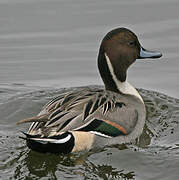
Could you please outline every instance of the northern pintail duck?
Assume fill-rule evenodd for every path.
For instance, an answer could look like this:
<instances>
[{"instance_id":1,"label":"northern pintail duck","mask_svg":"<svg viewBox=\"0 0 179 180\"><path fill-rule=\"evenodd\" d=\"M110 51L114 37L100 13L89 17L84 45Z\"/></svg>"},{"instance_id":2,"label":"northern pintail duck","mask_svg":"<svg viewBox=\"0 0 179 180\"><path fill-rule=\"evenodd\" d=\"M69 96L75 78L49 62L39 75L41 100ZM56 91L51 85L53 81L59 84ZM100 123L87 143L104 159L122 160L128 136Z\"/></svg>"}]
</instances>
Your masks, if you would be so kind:
<instances>
[{"instance_id":1,"label":"northern pintail duck","mask_svg":"<svg viewBox=\"0 0 179 180\"><path fill-rule=\"evenodd\" d=\"M32 123L27 133L23 133L26 135L25 139L29 148L36 151L42 152L63 153L67 153L80 151L108 145L127 143L131 142L141 135L144 125L146 117L146 112L144 102L137 90L126 81L128 67L138 59L153 58L158 58L162 56L161 52L148 51L141 46L136 35L126 28L118 28L109 32L103 39L99 50L98 59L98 68L103 81L105 85L105 89L92 89L88 88L76 90L62 94L55 98L45 105L41 112L36 116L19 121L18 123L31 122Z\"/></svg>"}]
</instances>

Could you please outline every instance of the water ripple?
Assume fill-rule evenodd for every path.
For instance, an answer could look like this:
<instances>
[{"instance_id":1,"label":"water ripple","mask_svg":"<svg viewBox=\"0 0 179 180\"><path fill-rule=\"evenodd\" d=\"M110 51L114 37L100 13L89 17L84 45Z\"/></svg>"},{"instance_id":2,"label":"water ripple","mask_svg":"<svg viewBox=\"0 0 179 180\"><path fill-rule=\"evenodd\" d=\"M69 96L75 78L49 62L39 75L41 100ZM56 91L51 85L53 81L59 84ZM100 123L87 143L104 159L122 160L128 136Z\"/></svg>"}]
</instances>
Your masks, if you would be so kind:
<instances>
[{"instance_id":1,"label":"water ripple","mask_svg":"<svg viewBox=\"0 0 179 180\"><path fill-rule=\"evenodd\" d=\"M4 96L0 96L2 100L7 100L0 104L0 109L1 121L4 120L3 124L0 129L0 158L0 169L2 177L7 177L7 179L23 179L30 178L37 179L45 177L51 179L57 179L57 177L81 179L134 179L137 177L143 177L149 167L155 176L161 171L156 172L156 168L167 168L160 165L164 162L170 166L172 161L175 165L172 169L174 172L179 162L179 143L178 139L179 133L179 100L174 98L169 97L163 94L142 89L139 90L145 102L147 111L147 119L143 133L136 142L136 144L125 145L121 146L118 145L91 152L85 152L61 156L47 154L45 155L31 151L27 148L24 142L17 137L20 135L19 130L15 123L18 120L38 112L42 106L54 96L56 96L60 93L73 89L74 88L57 90L53 89L40 89L36 88L32 90L22 84L20 88L18 85L14 85L14 90L9 89L6 87L0 93L9 94L8 98ZM28 126L25 125L21 127L25 130ZM130 164L126 162L126 159L130 159ZM16 90L22 88L23 85L23 91ZM145 167L141 165L145 163ZM153 164L152 168L150 164Z\"/></svg>"}]
</instances>

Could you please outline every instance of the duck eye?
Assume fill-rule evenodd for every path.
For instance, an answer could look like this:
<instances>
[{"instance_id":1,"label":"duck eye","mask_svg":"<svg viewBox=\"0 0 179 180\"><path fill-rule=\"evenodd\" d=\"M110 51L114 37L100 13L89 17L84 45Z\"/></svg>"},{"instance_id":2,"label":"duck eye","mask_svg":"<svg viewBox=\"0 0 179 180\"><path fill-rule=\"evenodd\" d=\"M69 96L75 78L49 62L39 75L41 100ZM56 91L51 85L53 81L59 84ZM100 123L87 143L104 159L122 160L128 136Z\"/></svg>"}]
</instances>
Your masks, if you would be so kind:
<instances>
[{"instance_id":1,"label":"duck eye","mask_svg":"<svg viewBox=\"0 0 179 180\"><path fill-rule=\"evenodd\" d=\"M135 41L130 41L129 44L131 46L136 46L137 44L138 43L134 40Z\"/></svg>"}]
</instances>

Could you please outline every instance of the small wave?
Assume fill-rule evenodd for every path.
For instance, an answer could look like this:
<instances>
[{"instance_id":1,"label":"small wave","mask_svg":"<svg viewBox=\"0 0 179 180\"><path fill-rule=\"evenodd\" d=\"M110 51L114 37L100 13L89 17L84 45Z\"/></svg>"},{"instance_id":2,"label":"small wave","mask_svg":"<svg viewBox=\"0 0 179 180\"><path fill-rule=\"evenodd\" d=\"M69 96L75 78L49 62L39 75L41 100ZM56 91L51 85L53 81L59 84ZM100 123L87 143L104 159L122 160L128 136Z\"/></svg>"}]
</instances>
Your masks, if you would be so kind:
<instances>
[{"instance_id":1,"label":"small wave","mask_svg":"<svg viewBox=\"0 0 179 180\"><path fill-rule=\"evenodd\" d=\"M158 163L157 159L159 155L167 161L173 160L172 161L177 164L176 158L179 158L179 143L178 139L179 131L179 100L157 92L139 89L139 91L143 98L147 109L147 118L143 133L138 139L135 144L121 147L119 146L108 147L100 150L99 151L87 152L62 156L53 155L49 154L45 155L31 151L26 147L25 143L18 138L19 134L19 127L16 126L16 122L21 119L31 116L38 113L45 103L61 93L83 87L68 88L60 89L30 88L23 85L13 85L13 88L5 88L1 91L3 95L7 94L7 96L0 96L3 103L0 104L0 115L2 123L0 130L0 146L1 157L0 170L6 170L9 178L19 179L25 177L37 178L44 177L55 178L57 174L66 177L76 178L84 176L94 179L97 178L106 178L110 177L115 178L125 178L129 177L134 178L135 176L134 170L127 170L124 168L118 168L119 164L127 167L136 162L135 157L140 158L142 163L143 163L150 168L145 159L141 158L144 156L154 163ZM130 158L130 163L125 164L122 160ZM89 86L92 88L104 88L101 86ZM20 128L27 129L27 125L25 125Z\"/></svg>"}]
</instances>

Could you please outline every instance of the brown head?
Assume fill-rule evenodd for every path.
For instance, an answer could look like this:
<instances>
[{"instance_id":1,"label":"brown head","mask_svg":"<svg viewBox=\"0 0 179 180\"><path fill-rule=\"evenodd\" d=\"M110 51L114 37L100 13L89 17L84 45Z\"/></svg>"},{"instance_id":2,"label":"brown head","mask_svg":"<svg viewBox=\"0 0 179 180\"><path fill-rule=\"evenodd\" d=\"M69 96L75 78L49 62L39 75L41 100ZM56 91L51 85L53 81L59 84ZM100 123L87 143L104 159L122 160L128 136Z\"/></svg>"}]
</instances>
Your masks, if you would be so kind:
<instances>
[{"instance_id":1,"label":"brown head","mask_svg":"<svg viewBox=\"0 0 179 180\"><path fill-rule=\"evenodd\" d=\"M102 41L99 52L98 59L98 66L100 73L105 85L106 89L114 91L117 91L117 89L113 78L111 73L114 73L113 75L121 82L125 82L126 81L127 71L128 67L133 63L134 63L136 59L151 58L158 58L162 56L162 54L158 52L148 51L143 48L142 47L139 42L137 36L131 31L125 28L118 28L113 30L108 33L107 34ZM107 62L107 58L109 62ZM112 68L112 72L111 71Z\"/></svg>"}]
</instances>

